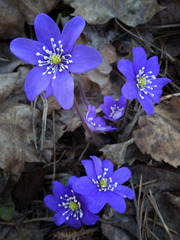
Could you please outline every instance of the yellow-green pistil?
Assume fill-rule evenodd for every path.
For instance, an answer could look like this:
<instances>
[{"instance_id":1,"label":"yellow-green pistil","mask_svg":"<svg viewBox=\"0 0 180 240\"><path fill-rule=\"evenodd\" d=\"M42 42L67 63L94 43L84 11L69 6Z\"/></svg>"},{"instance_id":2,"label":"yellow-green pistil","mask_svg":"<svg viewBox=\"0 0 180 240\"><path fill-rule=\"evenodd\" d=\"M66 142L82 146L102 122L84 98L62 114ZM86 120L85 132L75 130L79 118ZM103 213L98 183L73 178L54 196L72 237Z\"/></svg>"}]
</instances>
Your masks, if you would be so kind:
<instances>
[{"instance_id":1,"label":"yellow-green pistil","mask_svg":"<svg viewBox=\"0 0 180 240\"><path fill-rule=\"evenodd\" d=\"M100 182L100 186L105 188L107 186L107 182L106 179L101 179Z\"/></svg>"},{"instance_id":2,"label":"yellow-green pistil","mask_svg":"<svg viewBox=\"0 0 180 240\"><path fill-rule=\"evenodd\" d=\"M146 78L144 77L140 77L138 80L138 85L142 87L144 87L146 84Z\"/></svg>"},{"instance_id":3,"label":"yellow-green pistil","mask_svg":"<svg viewBox=\"0 0 180 240\"><path fill-rule=\"evenodd\" d=\"M51 59L53 65L54 64L59 64L61 62L61 58L60 55L56 54L54 54Z\"/></svg>"},{"instance_id":4,"label":"yellow-green pistil","mask_svg":"<svg viewBox=\"0 0 180 240\"><path fill-rule=\"evenodd\" d=\"M69 208L74 211L75 210L79 209L78 208L78 204L75 202L71 201L69 205Z\"/></svg>"}]
</instances>

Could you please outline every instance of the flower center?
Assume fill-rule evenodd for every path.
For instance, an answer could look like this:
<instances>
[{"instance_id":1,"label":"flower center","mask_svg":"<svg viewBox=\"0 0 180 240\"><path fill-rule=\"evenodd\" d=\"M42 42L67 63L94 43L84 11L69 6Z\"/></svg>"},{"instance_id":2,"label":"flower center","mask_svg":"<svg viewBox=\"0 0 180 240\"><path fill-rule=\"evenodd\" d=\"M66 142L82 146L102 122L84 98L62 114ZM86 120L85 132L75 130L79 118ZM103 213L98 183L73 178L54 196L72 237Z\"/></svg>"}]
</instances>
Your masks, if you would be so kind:
<instances>
[{"instance_id":1,"label":"flower center","mask_svg":"<svg viewBox=\"0 0 180 240\"><path fill-rule=\"evenodd\" d=\"M83 217L83 213L81 207L81 203L78 201L77 200L73 190L71 190L72 196L69 197L66 193L63 198L63 196L60 196L60 199L63 200L62 202L58 204L59 207L63 207L65 210L63 214L62 214L63 216L66 215L66 220L69 220L70 215L71 216L77 219L75 220L78 220Z\"/></svg>"},{"instance_id":2,"label":"flower center","mask_svg":"<svg viewBox=\"0 0 180 240\"><path fill-rule=\"evenodd\" d=\"M138 89L138 93L141 99L144 99L144 96L141 94L144 93L145 95L148 94L152 97L154 97L154 94L152 92L153 89L157 87L158 86L154 84L153 81L156 80L155 74L154 76L152 73L152 71L150 71L146 73L144 73L145 69L145 67L142 67L142 70L141 68L136 76L136 80L137 84L136 84Z\"/></svg>"},{"instance_id":3,"label":"flower center","mask_svg":"<svg viewBox=\"0 0 180 240\"><path fill-rule=\"evenodd\" d=\"M70 201L69 208L73 210L73 211L78 209L78 204L77 203L72 201L71 203Z\"/></svg>"},{"instance_id":4,"label":"flower center","mask_svg":"<svg viewBox=\"0 0 180 240\"><path fill-rule=\"evenodd\" d=\"M100 186L104 188L107 186L107 180L103 178L103 179L100 180Z\"/></svg>"},{"instance_id":5,"label":"flower center","mask_svg":"<svg viewBox=\"0 0 180 240\"><path fill-rule=\"evenodd\" d=\"M120 108L119 109L119 105L118 107L115 103L113 107L112 105L111 108L110 106L111 112L109 116L111 118L116 114L123 111L124 109L124 107Z\"/></svg>"},{"instance_id":6,"label":"flower center","mask_svg":"<svg viewBox=\"0 0 180 240\"><path fill-rule=\"evenodd\" d=\"M43 46L42 49L44 52L40 53L40 52L35 53L37 54L35 55L40 57L40 59L38 61L38 66L43 67L41 66L46 66L46 69L44 73L43 71L43 75L48 74L53 74L53 80L54 78L55 80L57 71L61 72L66 69L67 71L68 69L68 64L69 64L73 62L70 58L72 57L71 54L64 54L64 50L61 41L58 41L58 47L54 42L54 38L52 38L50 39L52 50L47 49L46 46Z\"/></svg>"},{"instance_id":7,"label":"flower center","mask_svg":"<svg viewBox=\"0 0 180 240\"><path fill-rule=\"evenodd\" d=\"M144 77L140 77L138 80L138 85L142 87L144 87L146 84L146 78Z\"/></svg>"},{"instance_id":8,"label":"flower center","mask_svg":"<svg viewBox=\"0 0 180 240\"><path fill-rule=\"evenodd\" d=\"M60 55L54 54L51 59L53 65L54 64L59 64L61 62L61 58Z\"/></svg>"},{"instance_id":9,"label":"flower center","mask_svg":"<svg viewBox=\"0 0 180 240\"><path fill-rule=\"evenodd\" d=\"M105 177L107 173L108 169L109 168L104 168L103 175L101 175L97 176L97 180L92 179L92 182L98 187L99 191L103 191L106 192L107 190L114 191L114 188L116 188L118 184L117 182L114 182L114 184L111 177L107 178Z\"/></svg>"}]
</instances>

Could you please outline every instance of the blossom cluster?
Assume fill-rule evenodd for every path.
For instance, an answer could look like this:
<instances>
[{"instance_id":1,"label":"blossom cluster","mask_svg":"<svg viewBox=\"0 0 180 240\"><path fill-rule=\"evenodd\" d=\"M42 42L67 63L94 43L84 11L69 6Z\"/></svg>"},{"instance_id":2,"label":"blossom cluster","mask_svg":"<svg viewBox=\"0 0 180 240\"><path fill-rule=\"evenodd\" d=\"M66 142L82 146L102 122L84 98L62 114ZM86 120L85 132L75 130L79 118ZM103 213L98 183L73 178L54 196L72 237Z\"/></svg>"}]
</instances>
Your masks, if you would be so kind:
<instances>
[{"instance_id":1,"label":"blossom cluster","mask_svg":"<svg viewBox=\"0 0 180 240\"><path fill-rule=\"evenodd\" d=\"M74 82L71 73L83 73L93 69L102 63L102 56L98 51L88 46L78 45L74 45L77 39L82 32L85 26L85 20L78 15L66 23L61 33L55 22L47 14L41 13L35 17L34 25L37 41L24 38L15 38L10 44L10 50L19 58L30 64L36 65L28 74L25 81L24 87L26 95L29 101L33 101L40 93L45 92L45 98L53 94L61 107L67 110L73 106L74 98ZM104 96L104 103L100 107L105 114L104 118L112 121L116 121L122 117L124 113L126 103L126 99L138 99L141 105L148 114L152 114L154 109L153 102L159 103L162 92L162 87L171 81L169 78L156 78L160 71L157 56L152 57L148 60L144 49L140 47L133 48L133 63L125 59L119 60L117 66L119 70L125 77L127 81L122 88L122 95L117 103L111 96ZM85 120L92 131L109 131L115 129L109 126L107 128L103 118L96 117L94 107L89 106Z\"/></svg>"},{"instance_id":2,"label":"blossom cluster","mask_svg":"<svg viewBox=\"0 0 180 240\"><path fill-rule=\"evenodd\" d=\"M162 93L162 88L171 81L169 78L157 78L160 70L157 56L153 56L147 60L146 51L141 47L137 47L133 49L133 61L122 59L118 61L117 66L118 70L124 75L126 81L121 90L122 94L116 102L111 95L104 96L104 103L99 106L105 116L96 116L96 110L95 106L87 105L87 113L85 117L82 116L74 100L74 81L72 75L74 73L84 73L93 69L100 65L102 61L102 55L96 50L91 47L82 45L75 45L76 41L82 32L85 26L85 20L79 16L74 17L69 21L65 25L61 32L55 22L47 14L41 13L35 17L34 25L37 41L25 38L15 38L10 44L10 49L15 55L29 64L35 65L26 76L24 87L25 93L29 101L34 101L40 94L44 92L44 99L53 94L59 104L63 109L68 110L74 105L83 123L85 123L91 132L105 133L117 129L111 125L106 125L106 120L113 122L117 121L122 118L127 110L126 100L137 99L147 114L153 114L154 108L153 101L159 104ZM79 178L72 176L67 183L67 187L58 181L54 181L52 189L53 194L49 194L44 198L44 202L47 207L56 213L53 218L57 226L65 223L70 226L77 228L81 227L81 223L88 225L92 225L96 223L100 217L95 214L100 212L107 203L117 211L123 213L126 209L126 204L124 198L133 199L135 194L131 189L123 185L130 177L131 173L128 168L123 167L113 172L113 164L108 160L101 161L97 156L91 156L91 160L81 160L87 175Z\"/></svg>"},{"instance_id":3,"label":"blossom cluster","mask_svg":"<svg viewBox=\"0 0 180 240\"><path fill-rule=\"evenodd\" d=\"M98 214L107 203L113 208L117 211L121 213L125 212L126 208L126 204L124 198L127 198L131 200L134 198L134 192L129 188L123 185L130 177L131 173L127 167L123 167L113 172L113 164L109 160L105 160L101 161L98 157L94 156L90 156L92 160L83 160L81 161L84 166L87 176L85 176L78 178L74 176L70 177L66 187L61 183L54 180L52 189L53 193L48 195L44 198L44 202L47 207L52 211L56 212L53 219L57 226L58 226L64 223L70 226L77 228L81 228L81 222L86 225L94 225L100 217L94 214Z\"/></svg>"}]
</instances>

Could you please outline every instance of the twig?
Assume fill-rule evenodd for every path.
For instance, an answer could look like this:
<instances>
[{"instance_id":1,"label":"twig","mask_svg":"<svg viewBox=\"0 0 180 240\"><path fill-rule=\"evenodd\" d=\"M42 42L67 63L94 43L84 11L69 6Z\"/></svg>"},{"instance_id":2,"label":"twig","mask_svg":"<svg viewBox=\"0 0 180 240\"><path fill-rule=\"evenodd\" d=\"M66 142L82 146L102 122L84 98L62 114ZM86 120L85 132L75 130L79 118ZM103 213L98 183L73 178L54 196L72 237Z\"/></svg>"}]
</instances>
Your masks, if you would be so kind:
<instances>
[{"instance_id":1,"label":"twig","mask_svg":"<svg viewBox=\"0 0 180 240\"><path fill-rule=\"evenodd\" d=\"M82 84L79 80L79 79L76 78L76 81L80 91L82 99L87 109L88 109L89 102L88 102L86 97L84 91Z\"/></svg>"},{"instance_id":2,"label":"twig","mask_svg":"<svg viewBox=\"0 0 180 240\"><path fill-rule=\"evenodd\" d=\"M91 143L87 143L86 146L80 156L78 160L78 162L83 158L84 154L88 148L90 144Z\"/></svg>"},{"instance_id":3,"label":"twig","mask_svg":"<svg viewBox=\"0 0 180 240\"><path fill-rule=\"evenodd\" d=\"M134 203L136 211L137 224L138 226L139 240L142 240L141 229L139 215L139 211L137 203L136 196L134 198ZM135 192L132 178L131 176L130 181L131 187L134 192Z\"/></svg>"},{"instance_id":4,"label":"twig","mask_svg":"<svg viewBox=\"0 0 180 240\"><path fill-rule=\"evenodd\" d=\"M127 139L131 132L134 126L139 118L139 117L144 111L143 107L141 110L136 113L132 121L128 124L123 133L122 139L125 140Z\"/></svg>"},{"instance_id":5,"label":"twig","mask_svg":"<svg viewBox=\"0 0 180 240\"><path fill-rule=\"evenodd\" d=\"M53 176L52 181L56 180L55 179L56 171L56 135L55 120L55 112L53 109L53 156L54 154L53 161Z\"/></svg>"},{"instance_id":6,"label":"twig","mask_svg":"<svg viewBox=\"0 0 180 240\"><path fill-rule=\"evenodd\" d=\"M46 129L47 118L48 108L48 102L46 98L45 97L44 99L42 94L40 95L43 102L43 109L42 124L42 129L41 138L41 142L40 151L44 150L43 149L43 145L45 137Z\"/></svg>"},{"instance_id":7,"label":"twig","mask_svg":"<svg viewBox=\"0 0 180 240\"><path fill-rule=\"evenodd\" d=\"M147 45L154 48L160 52L161 52L165 55L173 62L175 62L175 60L171 55L159 48L154 45L146 40L138 36L127 29L117 20L119 19L115 19L116 23L126 32L132 37L140 41L145 43Z\"/></svg>"},{"instance_id":8,"label":"twig","mask_svg":"<svg viewBox=\"0 0 180 240\"><path fill-rule=\"evenodd\" d=\"M38 97L37 97L34 102L34 105L32 101L31 103L31 107L32 115L32 122L33 136L34 143L36 150L37 148L37 140L36 136L35 121L35 113L36 105Z\"/></svg>"},{"instance_id":9,"label":"twig","mask_svg":"<svg viewBox=\"0 0 180 240\"><path fill-rule=\"evenodd\" d=\"M170 240L174 240L173 239L169 230L169 229L166 224L159 210L153 195L151 190L149 190L150 196L148 194L147 196L149 200L154 208L154 210L155 210L163 225L165 230L166 230L167 233L170 239Z\"/></svg>"},{"instance_id":10,"label":"twig","mask_svg":"<svg viewBox=\"0 0 180 240\"><path fill-rule=\"evenodd\" d=\"M180 97L180 93L175 93L171 94L164 96L160 98L160 101L163 101L169 99L173 97Z\"/></svg>"},{"instance_id":11,"label":"twig","mask_svg":"<svg viewBox=\"0 0 180 240\"><path fill-rule=\"evenodd\" d=\"M173 233L178 236L179 236L179 233L174 230L170 228L169 227L169 231ZM161 227L164 227L163 224L162 224L158 222L156 222L157 225ZM151 222L153 222L153 219L152 219L148 217L147 216L147 220Z\"/></svg>"},{"instance_id":12,"label":"twig","mask_svg":"<svg viewBox=\"0 0 180 240\"><path fill-rule=\"evenodd\" d=\"M151 230L144 226L144 227L147 231L151 233L151 234L156 240L160 240Z\"/></svg>"}]
</instances>

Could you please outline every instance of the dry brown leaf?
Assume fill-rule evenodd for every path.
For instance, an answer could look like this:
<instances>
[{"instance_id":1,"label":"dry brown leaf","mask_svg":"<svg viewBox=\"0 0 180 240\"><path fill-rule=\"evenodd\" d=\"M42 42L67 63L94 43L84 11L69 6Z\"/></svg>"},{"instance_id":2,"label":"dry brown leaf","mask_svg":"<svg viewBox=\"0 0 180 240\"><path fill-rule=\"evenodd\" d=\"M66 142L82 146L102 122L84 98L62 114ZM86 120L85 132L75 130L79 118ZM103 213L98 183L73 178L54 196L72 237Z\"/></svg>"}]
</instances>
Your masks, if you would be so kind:
<instances>
[{"instance_id":1,"label":"dry brown leaf","mask_svg":"<svg viewBox=\"0 0 180 240\"><path fill-rule=\"evenodd\" d=\"M39 159L38 159L33 147L30 145L28 145L28 141L27 138L26 133L23 129L16 125L12 124L4 123L0 123L0 137L1 135L0 142L0 168L1 168L7 171L12 171L14 174L19 175L23 169L25 161L30 162L38 162L41 160Z\"/></svg>"},{"instance_id":2,"label":"dry brown leaf","mask_svg":"<svg viewBox=\"0 0 180 240\"><path fill-rule=\"evenodd\" d=\"M107 208L107 209L104 215L103 213L102 219L101 228L104 235L110 240L114 240L114 239L118 240L119 239L124 240L128 240L137 239L138 237L138 231L137 224L135 221L134 216L132 216L131 209L132 209L133 201L126 201L127 205L127 208L125 213L123 214L121 214L112 208ZM118 237L121 236L120 238Z\"/></svg>"},{"instance_id":3,"label":"dry brown leaf","mask_svg":"<svg viewBox=\"0 0 180 240\"><path fill-rule=\"evenodd\" d=\"M48 113L46 114L50 115L51 114L53 110L60 110L61 108L61 107L58 103L53 94L51 95L47 98L48 102Z\"/></svg>"},{"instance_id":4,"label":"dry brown leaf","mask_svg":"<svg viewBox=\"0 0 180 240\"><path fill-rule=\"evenodd\" d=\"M19 73L10 73L8 74L0 74L0 103L1 103L6 99L7 99L12 92L14 88L15 84L15 82L16 82L19 75Z\"/></svg>"},{"instance_id":5,"label":"dry brown leaf","mask_svg":"<svg viewBox=\"0 0 180 240\"><path fill-rule=\"evenodd\" d=\"M68 110L65 110L61 109L61 115L59 119L61 121L67 126L66 131L68 131L72 132L76 130L77 128L81 126L81 122L77 113L74 107L67 111ZM83 103L79 104L78 103L81 112L84 117L85 117L86 113L86 109L83 104Z\"/></svg>"},{"instance_id":6,"label":"dry brown leaf","mask_svg":"<svg viewBox=\"0 0 180 240\"><path fill-rule=\"evenodd\" d=\"M11 39L20 36L24 33L24 23L26 22L31 25L33 25L35 16L41 12L46 12L44 13L50 12L53 7L58 3L58 0L41 0L37 1L31 0L18 0L14 1L8 0L1 0L0 3L0 38L3 39Z\"/></svg>"},{"instance_id":7,"label":"dry brown leaf","mask_svg":"<svg viewBox=\"0 0 180 240\"><path fill-rule=\"evenodd\" d=\"M150 115L145 115L139 119L139 123L140 129L134 131L133 135L136 143L138 147L141 151L143 153L151 154L154 160L161 162L163 160L173 166L176 167L180 166L180 150L179 146L180 140L180 103L177 99L173 99L168 103L162 103L156 107L153 115L149 116Z\"/></svg>"},{"instance_id":8,"label":"dry brown leaf","mask_svg":"<svg viewBox=\"0 0 180 240\"><path fill-rule=\"evenodd\" d=\"M93 82L94 82L98 84L101 90L101 94L106 95L108 95L111 91L111 82L109 80L109 75L112 69L111 65L110 65L108 60L104 58L101 64L101 65L94 69L86 73L86 76Z\"/></svg>"},{"instance_id":9,"label":"dry brown leaf","mask_svg":"<svg viewBox=\"0 0 180 240\"><path fill-rule=\"evenodd\" d=\"M148 194L149 190L149 189L154 193L161 191L165 192L168 191L174 192L175 191L179 191L180 189L180 184L179 186L180 179L180 175L178 170L174 169L174 171L173 172L159 167L155 167L143 165L137 164L139 165L133 165L129 168L132 172L133 180L134 184L139 184L139 180L141 175L142 175L143 183L142 191Z\"/></svg>"},{"instance_id":10,"label":"dry brown leaf","mask_svg":"<svg viewBox=\"0 0 180 240\"><path fill-rule=\"evenodd\" d=\"M109 82L110 74L111 70L112 72L112 67L110 64L116 61L116 51L114 47L112 45L108 44L102 44L100 52L102 55L102 63L96 68L86 73L86 74L91 81L97 83L99 86L101 90L101 94L103 95L107 95L111 93L112 87L110 80Z\"/></svg>"},{"instance_id":11,"label":"dry brown leaf","mask_svg":"<svg viewBox=\"0 0 180 240\"><path fill-rule=\"evenodd\" d=\"M12 171L14 174L19 175L23 169L25 162L37 162L42 161L38 157L33 145L32 146L33 139L31 123L31 113L30 106L23 104L14 104L11 100L10 103L6 102L1 106L0 111L0 168L1 168L7 171ZM35 110L35 115L36 119L39 115L39 110Z\"/></svg>"},{"instance_id":12,"label":"dry brown leaf","mask_svg":"<svg viewBox=\"0 0 180 240\"><path fill-rule=\"evenodd\" d=\"M83 32L85 34L81 34L81 35L78 40L78 44L82 44L89 45L91 42L90 46L96 49L101 53L102 57L102 63L96 68L82 75L84 79L88 79L92 82L96 84L101 92L102 95L110 95L112 91L112 86L110 80L109 82L110 76L110 74L112 70L112 66L110 64L116 62L117 58L116 54L116 50L114 46L108 43L109 41L108 37L100 36L98 31L96 27L87 24ZM113 39L114 35L110 35Z\"/></svg>"},{"instance_id":13,"label":"dry brown leaf","mask_svg":"<svg viewBox=\"0 0 180 240\"><path fill-rule=\"evenodd\" d=\"M24 93L24 83L26 76L30 69L31 68L27 67L22 66L24 67L19 67L18 72L11 73L5 74L0 74L0 103L4 102L11 94L15 94L15 95Z\"/></svg>"},{"instance_id":14,"label":"dry brown leaf","mask_svg":"<svg viewBox=\"0 0 180 240\"><path fill-rule=\"evenodd\" d=\"M75 8L75 9L74 15L76 15L84 17L86 21L90 24L103 24L107 22L109 20L113 18L118 18L127 25L134 27L140 24L143 24L147 22L158 12L164 8L160 6L159 6L156 0L135 0L137 1L131 0L104 0L102 5L102 0L64 0L64 2L71 5L71 7Z\"/></svg>"},{"instance_id":15,"label":"dry brown leaf","mask_svg":"<svg viewBox=\"0 0 180 240\"><path fill-rule=\"evenodd\" d=\"M1 111L0 118L0 123L5 123L17 125L25 130L30 130L31 128L32 123L31 120L31 113L30 106L28 105L15 103L11 102L10 104L3 104L0 108L0 113ZM36 108L35 115L36 119L39 115L40 116L39 112Z\"/></svg>"},{"instance_id":16,"label":"dry brown leaf","mask_svg":"<svg viewBox=\"0 0 180 240\"><path fill-rule=\"evenodd\" d=\"M134 139L132 138L126 142L114 144L107 144L102 148L99 150L102 151L105 156L106 159L110 159L113 163L118 165L118 167L119 167L125 163L125 156L127 148L127 147L133 143L134 143Z\"/></svg>"}]
</instances>

